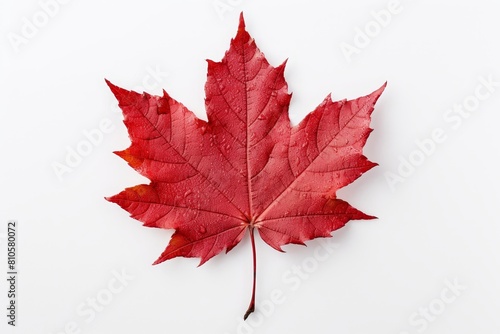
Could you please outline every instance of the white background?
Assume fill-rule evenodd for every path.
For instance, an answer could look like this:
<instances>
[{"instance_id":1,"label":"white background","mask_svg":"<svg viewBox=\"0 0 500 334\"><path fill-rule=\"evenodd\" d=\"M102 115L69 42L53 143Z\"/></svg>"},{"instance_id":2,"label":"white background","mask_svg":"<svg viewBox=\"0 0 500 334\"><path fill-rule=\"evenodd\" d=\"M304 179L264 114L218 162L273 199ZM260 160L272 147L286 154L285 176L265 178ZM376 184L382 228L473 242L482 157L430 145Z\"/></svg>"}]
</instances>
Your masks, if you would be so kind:
<instances>
[{"instance_id":1,"label":"white background","mask_svg":"<svg viewBox=\"0 0 500 334\"><path fill-rule=\"evenodd\" d=\"M45 22L40 2L3 0L1 4L0 134L1 170L0 178L1 268L6 268L5 233L7 219L19 220L18 325L12 333L305 333L385 334L420 333L500 333L499 253L498 182L500 86L459 124L444 119L448 109L473 100L481 77L500 82L499 9L497 0L457 1L403 0L387 25L377 30L372 12L387 8L389 1L251 1L223 0L159 1L67 1ZM162 87L204 119L205 59L220 60L236 31L239 12L244 11L248 30L273 66L289 58L285 75L293 95L290 114L296 124L331 91L334 99L353 98L370 93L387 80L389 85L376 106L365 154L379 165L338 194L362 211L378 216L378 220L352 222L332 235L336 250L318 263L319 240L308 242L308 247L286 246L286 253L277 253L258 239L258 280L257 303L267 303L243 325L240 320L249 302L251 283L251 253L248 239L228 254L221 254L198 269L196 259L175 259L157 266L151 265L167 244L172 231L144 228L119 207L103 199L125 188L146 181L111 151L125 149L130 141L104 77L125 88L160 94ZM54 162L64 164L68 152L86 140L84 132L97 128L103 119L109 119L113 127L79 164L59 179L53 169ZM397 174L401 159L422 157L416 142L430 138L434 129L441 128L447 138L419 161L420 165L391 188L386 179L387 173ZM355 46L356 29L371 28L371 42L347 59L341 50L342 42ZM37 19L39 30L16 48L8 39L22 35L23 26ZM116 270L132 277L116 294L109 291ZM7 282L1 278L1 332L6 326ZM91 320L88 301L93 297L105 302ZM282 291L282 304L270 304L271 291ZM294 265L311 271L301 278L290 271ZM455 294L447 288L447 280L464 288ZM300 282L299 287L283 279L283 275Z\"/></svg>"}]
</instances>

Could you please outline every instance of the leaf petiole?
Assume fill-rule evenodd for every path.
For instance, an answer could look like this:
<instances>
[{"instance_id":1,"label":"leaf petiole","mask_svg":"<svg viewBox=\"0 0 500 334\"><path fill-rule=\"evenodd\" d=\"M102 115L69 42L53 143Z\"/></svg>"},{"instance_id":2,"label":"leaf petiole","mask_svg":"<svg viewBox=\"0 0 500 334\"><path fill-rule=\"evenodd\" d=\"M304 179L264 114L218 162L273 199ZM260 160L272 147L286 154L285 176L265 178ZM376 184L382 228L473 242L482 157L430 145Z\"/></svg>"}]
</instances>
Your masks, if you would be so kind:
<instances>
[{"instance_id":1,"label":"leaf petiole","mask_svg":"<svg viewBox=\"0 0 500 334\"><path fill-rule=\"evenodd\" d=\"M252 250L253 260L253 284L251 300L248 308L243 317L245 321L251 313L254 312L255 308L255 301L256 279L256 252L254 236L254 226L250 225L249 227Z\"/></svg>"}]
</instances>

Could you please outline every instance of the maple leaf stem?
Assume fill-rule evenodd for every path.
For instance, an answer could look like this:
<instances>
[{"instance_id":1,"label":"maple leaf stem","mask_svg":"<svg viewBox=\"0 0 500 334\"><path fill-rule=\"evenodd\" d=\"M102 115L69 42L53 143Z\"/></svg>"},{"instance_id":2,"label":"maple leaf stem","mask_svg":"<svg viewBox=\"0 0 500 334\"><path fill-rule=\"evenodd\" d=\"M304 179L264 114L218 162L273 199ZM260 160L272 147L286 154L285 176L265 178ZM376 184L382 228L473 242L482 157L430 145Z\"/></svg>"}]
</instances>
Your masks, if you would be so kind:
<instances>
[{"instance_id":1,"label":"maple leaf stem","mask_svg":"<svg viewBox=\"0 0 500 334\"><path fill-rule=\"evenodd\" d=\"M255 302L256 280L256 250L254 236L254 228L255 227L251 226L249 228L250 232L250 236L252 249L253 263L253 284L251 300L248 308L243 317L245 321L251 313L254 312L255 308Z\"/></svg>"}]
</instances>

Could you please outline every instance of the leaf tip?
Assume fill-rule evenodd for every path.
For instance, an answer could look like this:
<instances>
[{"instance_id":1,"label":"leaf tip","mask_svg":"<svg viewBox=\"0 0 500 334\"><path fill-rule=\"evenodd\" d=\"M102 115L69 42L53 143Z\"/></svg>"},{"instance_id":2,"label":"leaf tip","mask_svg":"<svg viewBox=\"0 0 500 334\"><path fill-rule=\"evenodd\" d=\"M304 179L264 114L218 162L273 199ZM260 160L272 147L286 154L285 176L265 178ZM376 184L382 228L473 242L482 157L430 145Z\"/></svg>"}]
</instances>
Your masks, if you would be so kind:
<instances>
[{"instance_id":1,"label":"leaf tip","mask_svg":"<svg viewBox=\"0 0 500 334\"><path fill-rule=\"evenodd\" d=\"M238 28L239 32L240 30L244 31L245 29L245 22L243 12L240 12L239 20L239 24Z\"/></svg>"},{"instance_id":2,"label":"leaf tip","mask_svg":"<svg viewBox=\"0 0 500 334\"><path fill-rule=\"evenodd\" d=\"M279 71L280 75L284 75L284 73L288 60L288 58L287 58L275 69Z\"/></svg>"},{"instance_id":3,"label":"leaf tip","mask_svg":"<svg viewBox=\"0 0 500 334\"><path fill-rule=\"evenodd\" d=\"M231 45L235 45L232 43L241 44L245 44L249 42L254 41L253 40L249 34L246 29L246 26L243 14L241 11L240 15L238 28L237 33L234 39L232 40Z\"/></svg>"},{"instance_id":4,"label":"leaf tip","mask_svg":"<svg viewBox=\"0 0 500 334\"><path fill-rule=\"evenodd\" d=\"M210 71L213 71L219 63L214 61L210 59L206 59L207 64L208 68L208 75L210 75Z\"/></svg>"},{"instance_id":5,"label":"leaf tip","mask_svg":"<svg viewBox=\"0 0 500 334\"><path fill-rule=\"evenodd\" d=\"M387 81L385 81L383 85L375 92L380 96L387 86Z\"/></svg>"},{"instance_id":6,"label":"leaf tip","mask_svg":"<svg viewBox=\"0 0 500 334\"><path fill-rule=\"evenodd\" d=\"M108 80L106 78L105 81L108 86L117 99L120 101L120 97L125 96L129 91L126 90L115 85Z\"/></svg>"},{"instance_id":7,"label":"leaf tip","mask_svg":"<svg viewBox=\"0 0 500 334\"><path fill-rule=\"evenodd\" d=\"M104 79L106 83L111 90L113 92L119 88L116 86L107 79L106 78Z\"/></svg>"},{"instance_id":8,"label":"leaf tip","mask_svg":"<svg viewBox=\"0 0 500 334\"><path fill-rule=\"evenodd\" d=\"M381 87L369 94L362 98L367 98L371 101L372 107L370 111L370 115L373 110L374 105L375 105L380 97L384 91L387 85L387 80Z\"/></svg>"},{"instance_id":9,"label":"leaf tip","mask_svg":"<svg viewBox=\"0 0 500 334\"><path fill-rule=\"evenodd\" d=\"M154 266L159 264L165 261L161 255L157 260L154 261L152 265Z\"/></svg>"},{"instance_id":10,"label":"leaf tip","mask_svg":"<svg viewBox=\"0 0 500 334\"><path fill-rule=\"evenodd\" d=\"M378 219L378 217L366 214L363 214L363 217L357 218L355 219L367 220Z\"/></svg>"}]
</instances>

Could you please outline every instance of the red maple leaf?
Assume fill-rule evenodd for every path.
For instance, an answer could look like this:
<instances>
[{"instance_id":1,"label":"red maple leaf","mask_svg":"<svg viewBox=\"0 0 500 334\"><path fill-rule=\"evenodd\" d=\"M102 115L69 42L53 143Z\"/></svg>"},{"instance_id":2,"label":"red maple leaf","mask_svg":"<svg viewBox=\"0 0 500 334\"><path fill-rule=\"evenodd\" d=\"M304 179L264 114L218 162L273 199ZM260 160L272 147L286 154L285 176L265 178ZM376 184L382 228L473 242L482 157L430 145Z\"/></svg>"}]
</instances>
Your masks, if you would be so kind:
<instances>
[{"instance_id":1,"label":"red maple leaf","mask_svg":"<svg viewBox=\"0 0 500 334\"><path fill-rule=\"evenodd\" d=\"M332 101L330 95L297 126L291 127L288 111L291 96L288 92L284 76L285 63L277 67L271 66L248 33L241 15L237 34L221 62L208 61L208 75L205 87L208 122L199 119L183 105L169 96L165 91L159 96L125 90L106 81L119 102L131 140L131 147L115 153L152 182L128 188L107 200L119 205L146 226L175 230L168 245L155 264L177 257L200 257L200 265L224 250L228 252L240 242L248 231L251 240L254 272L251 302L244 318L254 311L256 258L254 236L255 229L266 243L277 250L282 251L281 246L292 243L304 245L305 241L320 237L331 237L331 232L343 226L352 219L373 219L336 197L336 191L352 182L374 166L361 152L371 130L369 124L374 105L384 89L385 85L369 95L352 100Z\"/></svg>"}]
</instances>

